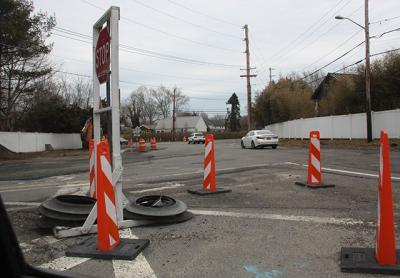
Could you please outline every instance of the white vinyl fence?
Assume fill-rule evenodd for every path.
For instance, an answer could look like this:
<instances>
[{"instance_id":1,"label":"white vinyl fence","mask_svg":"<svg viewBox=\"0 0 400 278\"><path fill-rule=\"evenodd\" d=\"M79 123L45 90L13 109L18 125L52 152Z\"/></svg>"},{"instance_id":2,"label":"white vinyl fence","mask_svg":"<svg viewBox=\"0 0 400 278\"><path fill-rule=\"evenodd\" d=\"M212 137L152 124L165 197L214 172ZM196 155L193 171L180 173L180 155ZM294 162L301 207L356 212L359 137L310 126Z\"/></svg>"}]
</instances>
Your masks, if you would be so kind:
<instances>
[{"instance_id":1,"label":"white vinyl fence","mask_svg":"<svg viewBox=\"0 0 400 278\"><path fill-rule=\"evenodd\" d=\"M45 151L45 144L50 144L53 149L78 149L82 148L82 144L80 134L76 133L63 134L57 133L46 133L14 132L0 132L0 145L2 145L8 149L14 152L20 153L29 152L36 152Z\"/></svg>"},{"instance_id":2,"label":"white vinyl fence","mask_svg":"<svg viewBox=\"0 0 400 278\"><path fill-rule=\"evenodd\" d=\"M269 125L264 128L270 130L282 138L294 138L296 139L309 138L309 132L313 130L319 130L320 132L321 138L330 139L338 138L339 139L364 139L367 137L366 118L366 113L362 113L358 114L353 114L300 119ZM386 130L389 134L389 138L400 138L400 109L393 110L389 110L376 112L372 112L372 118L373 138L379 138L381 130Z\"/></svg>"}]
</instances>

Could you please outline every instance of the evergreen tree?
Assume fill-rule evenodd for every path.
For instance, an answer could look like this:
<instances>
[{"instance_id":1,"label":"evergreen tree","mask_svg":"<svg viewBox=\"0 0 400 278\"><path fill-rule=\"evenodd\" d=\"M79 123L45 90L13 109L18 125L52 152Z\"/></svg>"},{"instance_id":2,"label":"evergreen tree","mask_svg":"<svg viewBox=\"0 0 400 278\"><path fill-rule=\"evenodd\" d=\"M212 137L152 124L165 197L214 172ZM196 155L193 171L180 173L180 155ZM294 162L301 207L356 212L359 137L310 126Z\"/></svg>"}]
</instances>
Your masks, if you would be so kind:
<instances>
[{"instance_id":1,"label":"evergreen tree","mask_svg":"<svg viewBox=\"0 0 400 278\"><path fill-rule=\"evenodd\" d=\"M227 122L227 126L230 131L236 131L240 130L240 105L239 100L235 92L232 95L226 103L231 105L231 109L228 115Z\"/></svg>"},{"instance_id":2,"label":"evergreen tree","mask_svg":"<svg viewBox=\"0 0 400 278\"><path fill-rule=\"evenodd\" d=\"M15 117L24 102L28 102L30 97L35 94L35 81L39 78L48 75L52 70L46 59L51 50L52 45L46 45L45 41L50 35L50 31L55 25L55 18L49 17L44 13L39 13L33 14L34 9L32 1L26 0L1 0L0 3L0 130L8 131L13 129L15 121Z\"/></svg>"}]
</instances>

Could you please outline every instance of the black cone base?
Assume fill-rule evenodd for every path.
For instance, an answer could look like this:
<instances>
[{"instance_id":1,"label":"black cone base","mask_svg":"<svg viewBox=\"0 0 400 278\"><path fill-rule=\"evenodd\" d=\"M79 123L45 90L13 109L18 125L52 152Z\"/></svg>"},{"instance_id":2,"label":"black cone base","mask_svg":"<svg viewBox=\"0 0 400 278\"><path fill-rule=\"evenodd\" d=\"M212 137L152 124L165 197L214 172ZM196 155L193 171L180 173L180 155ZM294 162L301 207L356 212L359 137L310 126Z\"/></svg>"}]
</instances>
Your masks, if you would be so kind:
<instances>
[{"instance_id":1,"label":"black cone base","mask_svg":"<svg viewBox=\"0 0 400 278\"><path fill-rule=\"evenodd\" d=\"M132 239L120 238L120 244L112 249L111 251L101 251L97 250L97 236L92 237L76 246L73 247L66 251L66 256L80 257L100 259L111 260L115 259L122 260L132 260L136 258L140 253L143 250L149 245L150 241L146 239Z\"/></svg>"},{"instance_id":2,"label":"black cone base","mask_svg":"<svg viewBox=\"0 0 400 278\"><path fill-rule=\"evenodd\" d=\"M321 188L328 188L335 187L335 185L333 184L311 184L299 182L295 182L296 185L302 186L314 189Z\"/></svg>"},{"instance_id":3,"label":"black cone base","mask_svg":"<svg viewBox=\"0 0 400 278\"><path fill-rule=\"evenodd\" d=\"M204 190L204 188L193 190L195 189L189 189L188 192L193 194L200 195L209 195L216 194L227 193L232 191L231 189L227 188L218 187L214 192L212 192L209 190Z\"/></svg>"},{"instance_id":4,"label":"black cone base","mask_svg":"<svg viewBox=\"0 0 400 278\"><path fill-rule=\"evenodd\" d=\"M380 274L399 275L400 273L400 250L396 250L397 262L399 263L396 265L381 265L376 262L375 255L375 248L342 248L341 251L341 272L362 273Z\"/></svg>"}]
</instances>

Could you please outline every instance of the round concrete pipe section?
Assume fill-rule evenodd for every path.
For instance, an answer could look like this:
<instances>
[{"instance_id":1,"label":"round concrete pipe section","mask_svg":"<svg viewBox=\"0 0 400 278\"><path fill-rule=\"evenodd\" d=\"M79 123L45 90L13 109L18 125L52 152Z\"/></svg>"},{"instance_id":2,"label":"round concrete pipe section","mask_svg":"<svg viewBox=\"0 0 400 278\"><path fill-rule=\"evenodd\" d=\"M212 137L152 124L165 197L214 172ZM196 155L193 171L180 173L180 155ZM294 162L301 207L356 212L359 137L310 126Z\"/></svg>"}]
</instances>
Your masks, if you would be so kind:
<instances>
[{"instance_id":1,"label":"round concrete pipe section","mask_svg":"<svg viewBox=\"0 0 400 278\"><path fill-rule=\"evenodd\" d=\"M74 227L82 225L85 221L93 207L96 201L95 199L86 196L70 195L59 195L42 203L38 208L39 216L38 226L41 228L51 228L55 226L61 226Z\"/></svg>"},{"instance_id":2,"label":"round concrete pipe section","mask_svg":"<svg viewBox=\"0 0 400 278\"><path fill-rule=\"evenodd\" d=\"M88 215L92 209L96 201L96 200L90 197L85 196L73 195L59 195L42 203L41 206L48 210L69 214Z\"/></svg>"},{"instance_id":3,"label":"round concrete pipe section","mask_svg":"<svg viewBox=\"0 0 400 278\"><path fill-rule=\"evenodd\" d=\"M179 215L187 210L186 204L179 200L176 200L168 196L152 195L137 198L129 197L129 203L125 207L125 211L133 214L138 215L153 217L166 217Z\"/></svg>"}]
</instances>

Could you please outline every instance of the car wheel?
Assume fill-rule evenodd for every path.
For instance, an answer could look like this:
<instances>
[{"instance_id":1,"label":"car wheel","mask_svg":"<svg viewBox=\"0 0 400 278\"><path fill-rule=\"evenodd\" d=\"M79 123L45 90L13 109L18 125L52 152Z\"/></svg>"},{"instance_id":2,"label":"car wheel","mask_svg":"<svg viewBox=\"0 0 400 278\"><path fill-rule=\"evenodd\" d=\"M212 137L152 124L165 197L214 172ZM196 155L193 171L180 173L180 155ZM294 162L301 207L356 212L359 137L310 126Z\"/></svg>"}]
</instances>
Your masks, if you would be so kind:
<instances>
[{"instance_id":1,"label":"car wheel","mask_svg":"<svg viewBox=\"0 0 400 278\"><path fill-rule=\"evenodd\" d=\"M254 149L256 148L253 140L251 143L251 148Z\"/></svg>"},{"instance_id":2,"label":"car wheel","mask_svg":"<svg viewBox=\"0 0 400 278\"><path fill-rule=\"evenodd\" d=\"M188 144L191 144L190 140L189 142L188 140Z\"/></svg>"},{"instance_id":3,"label":"car wheel","mask_svg":"<svg viewBox=\"0 0 400 278\"><path fill-rule=\"evenodd\" d=\"M241 141L241 148L244 149L245 149L245 147L243 141Z\"/></svg>"},{"instance_id":4,"label":"car wheel","mask_svg":"<svg viewBox=\"0 0 400 278\"><path fill-rule=\"evenodd\" d=\"M273 145L272 148L275 149L277 148L277 145Z\"/></svg>"}]
</instances>

